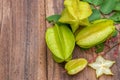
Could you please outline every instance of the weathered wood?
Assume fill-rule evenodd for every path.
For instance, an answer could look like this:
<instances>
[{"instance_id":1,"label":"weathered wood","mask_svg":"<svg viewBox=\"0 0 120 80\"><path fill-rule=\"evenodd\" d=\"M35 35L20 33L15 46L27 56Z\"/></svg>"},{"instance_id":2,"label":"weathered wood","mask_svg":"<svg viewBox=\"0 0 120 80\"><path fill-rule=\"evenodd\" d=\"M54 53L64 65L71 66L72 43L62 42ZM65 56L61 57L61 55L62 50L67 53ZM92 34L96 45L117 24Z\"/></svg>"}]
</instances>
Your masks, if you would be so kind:
<instances>
[{"instance_id":1,"label":"weathered wood","mask_svg":"<svg viewBox=\"0 0 120 80\"><path fill-rule=\"evenodd\" d=\"M46 46L44 38L45 28L45 17L44 0L40 1L42 0L0 0L0 80L47 80L46 77Z\"/></svg>"}]
</instances>

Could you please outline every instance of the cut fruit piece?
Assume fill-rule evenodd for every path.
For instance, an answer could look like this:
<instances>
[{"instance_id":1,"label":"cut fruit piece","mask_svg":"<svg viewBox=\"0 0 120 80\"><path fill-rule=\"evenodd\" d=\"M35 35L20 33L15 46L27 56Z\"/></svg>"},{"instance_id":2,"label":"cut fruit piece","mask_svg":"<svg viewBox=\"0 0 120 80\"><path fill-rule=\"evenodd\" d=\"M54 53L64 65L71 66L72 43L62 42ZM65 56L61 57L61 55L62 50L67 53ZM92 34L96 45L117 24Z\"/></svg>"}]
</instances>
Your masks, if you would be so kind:
<instances>
[{"instance_id":1,"label":"cut fruit piece","mask_svg":"<svg viewBox=\"0 0 120 80\"><path fill-rule=\"evenodd\" d=\"M82 58L78 59L76 59L72 60L67 63L66 62L65 69L66 69L68 74L71 75L73 75L81 71L86 67L88 62L87 61L86 59Z\"/></svg>"},{"instance_id":2,"label":"cut fruit piece","mask_svg":"<svg viewBox=\"0 0 120 80\"><path fill-rule=\"evenodd\" d=\"M96 60L96 62L89 64L90 67L96 70L96 72L97 78L104 74L109 75L113 75L113 74L109 68L115 63L115 61L105 60L102 56L98 56Z\"/></svg>"}]
</instances>

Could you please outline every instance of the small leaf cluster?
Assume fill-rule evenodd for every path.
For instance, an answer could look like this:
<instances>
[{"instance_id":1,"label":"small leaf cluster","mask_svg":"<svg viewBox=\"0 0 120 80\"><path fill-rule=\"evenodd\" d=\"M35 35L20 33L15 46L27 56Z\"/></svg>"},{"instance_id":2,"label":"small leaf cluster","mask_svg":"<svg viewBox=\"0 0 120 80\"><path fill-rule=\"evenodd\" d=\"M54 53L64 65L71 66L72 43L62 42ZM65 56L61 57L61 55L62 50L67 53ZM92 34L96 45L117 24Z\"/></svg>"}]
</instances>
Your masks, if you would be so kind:
<instances>
[{"instance_id":1,"label":"small leaf cluster","mask_svg":"<svg viewBox=\"0 0 120 80\"><path fill-rule=\"evenodd\" d=\"M117 23L120 23L120 0L82 0L91 4L91 6L93 13L89 18L90 21L92 21L102 18L106 18L106 16L106 14L110 16L111 17L107 17L108 18L113 20Z\"/></svg>"}]
</instances>

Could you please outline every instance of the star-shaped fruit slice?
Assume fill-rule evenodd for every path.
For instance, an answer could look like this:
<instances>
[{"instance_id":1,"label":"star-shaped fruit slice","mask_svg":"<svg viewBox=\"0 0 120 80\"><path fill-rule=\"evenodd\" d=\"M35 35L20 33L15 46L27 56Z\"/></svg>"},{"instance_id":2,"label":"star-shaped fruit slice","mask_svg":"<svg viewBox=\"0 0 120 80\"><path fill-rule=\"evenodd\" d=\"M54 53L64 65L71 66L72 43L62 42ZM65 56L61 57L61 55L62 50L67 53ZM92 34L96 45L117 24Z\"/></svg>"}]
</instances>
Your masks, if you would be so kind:
<instances>
[{"instance_id":1,"label":"star-shaped fruit slice","mask_svg":"<svg viewBox=\"0 0 120 80\"><path fill-rule=\"evenodd\" d=\"M96 72L97 78L104 74L107 75L113 75L113 74L110 69L110 68L115 62L116 61L105 60L102 56L98 56L95 62L94 63L90 63L89 66L94 69L96 70Z\"/></svg>"}]
</instances>

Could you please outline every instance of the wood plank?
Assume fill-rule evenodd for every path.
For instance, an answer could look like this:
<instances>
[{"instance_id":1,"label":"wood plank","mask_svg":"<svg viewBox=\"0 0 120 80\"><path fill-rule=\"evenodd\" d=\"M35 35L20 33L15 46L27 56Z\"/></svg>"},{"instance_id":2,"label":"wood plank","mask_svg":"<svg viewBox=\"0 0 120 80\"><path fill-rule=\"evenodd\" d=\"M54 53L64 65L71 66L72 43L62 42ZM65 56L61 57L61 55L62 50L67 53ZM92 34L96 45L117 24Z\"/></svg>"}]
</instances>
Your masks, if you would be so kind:
<instances>
[{"instance_id":1,"label":"wood plank","mask_svg":"<svg viewBox=\"0 0 120 80\"><path fill-rule=\"evenodd\" d=\"M45 26L45 17L44 0L40 1L42 0L0 0L0 80L47 80L46 77L46 46L44 38Z\"/></svg>"},{"instance_id":2,"label":"wood plank","mask_svg":"<svg viewBox=\"0 0 120 80\"><path fill-rule=\"evenodd\" d=\"M51 53L49 49L47 49L47 59L48 75L48 80L120 80L120 76L119 78L120 72L120 53L119 56L117 58L113 58L113 51L111 51L104 56L106 59L115 60L116 62L116 63L112 68L112 70L115 75L113 76L103 76L98 79L95 76L95 71L89 67L85 68L86 69L76 75L72 76L70 76L67 74L66 73L64 69L64 65L63 64L59 64L53 61L52 56L51 58ZM60 14L63 8L63 1L65 0L46 0L46 17L50 15L56 14ZM93 49L88 50L90 51L85 51L81 50L77 45L73 53L73 58L78 58L83 57L89 60L93 58L94 55L93 50ZM46 26L48 27L52 26L47 22L46 21ZM120 51L120 46L119 48L119 53Z\"/></svg>"}]
</instances>

